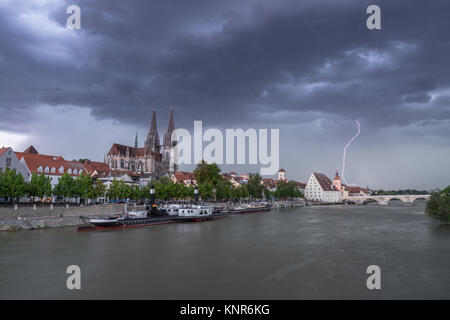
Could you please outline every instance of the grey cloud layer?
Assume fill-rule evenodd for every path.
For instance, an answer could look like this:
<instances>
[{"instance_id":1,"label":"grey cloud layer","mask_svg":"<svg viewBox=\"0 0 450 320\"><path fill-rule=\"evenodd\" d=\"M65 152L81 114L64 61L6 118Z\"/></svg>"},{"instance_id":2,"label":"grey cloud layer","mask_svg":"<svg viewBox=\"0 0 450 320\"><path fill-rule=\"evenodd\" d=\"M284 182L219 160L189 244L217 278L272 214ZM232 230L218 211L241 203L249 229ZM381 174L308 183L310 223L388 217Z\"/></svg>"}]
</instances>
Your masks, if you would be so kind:
<instances>
[{"instance_id":1,"label":"grey cloud layer","mask_svg":"<svg viewBox=\"0 0 450 320\"><path fill-rule=\"evenodd\" d=\"M448 39L450 3L446 1L377 1L382 9L382 31L370 31L365 28L367 1L269 1L255 1L242 5L240 1L75 1L82 9L82 31L54 32L21 25L20 10L30 10L30 1L22 1L20 6L0 6L1 75L0 110L25 110L39 103L55 105L68 104L90 107L94 115L100 118L108 117L131 123L149 121L141 116L153 106L164 108L175 104L180 119L195 113L219 126L238 120L245 124L258 112L259 114L288 111L290 116L279 121L300 121L305 112L313 111L337 118L357 118L376 127L391 125L403 126L427 120L448 121L450 117L448 105L450 81L448 70L450 46ZM64 4L46 7L50 20L64 26L66 16ZM8 121L20 121L12 113L7 113Z\"/></svg>"},{"instance_id":2,"label":"grey cloud layer","mask_svg":"<svg viewBox=\"0 0 450 320\"><path fill-rule=\"evenodd\" d=\"M361 184L376 183L382 186L444 186L450 178L441 172L450 172L448 167L450 126L450 18L450 2L446 0L427 1L417 0L375 1L382 8L382 30L370 31L365 27L366 7L374 2L366 0L279 0L153 0L70 0L5 0L0 3L0 131L19 132L27 128L31 137L47 152L100 158L112 142L132 143L136 127L141 133L147 130L152 106L159 107L159 129L164 131L170 105L175 105L176 126L191 128L193 120L204 120L204 127L275 127L281 129L280 164L293 175L305 180L312 170L323 170L329 174L340 165L342 148L354 132L354 119L361 120L362 134L350 150L347 174ZM60 113L67 109L72 118L79 111L80 119L65 134L41 129L41 123L47 119L69 122ZM82 30L67 30L65 26L67 4L79 4L82 12ZM83 130L83 124L96 122L77 107L87 107L98 120L112 119L123 125L98 121L95 130ZM422 168L421 174L409 177L411 168ZM48 112L53 105L57 117L35 112ZM77 137L71 146L63 150L71 136ZM92 134L96 135L95 143L85 144ZM63 130L60 124L54 130ZM383 174L383 166L389 169Z\"/></svg>"}]
</instances>

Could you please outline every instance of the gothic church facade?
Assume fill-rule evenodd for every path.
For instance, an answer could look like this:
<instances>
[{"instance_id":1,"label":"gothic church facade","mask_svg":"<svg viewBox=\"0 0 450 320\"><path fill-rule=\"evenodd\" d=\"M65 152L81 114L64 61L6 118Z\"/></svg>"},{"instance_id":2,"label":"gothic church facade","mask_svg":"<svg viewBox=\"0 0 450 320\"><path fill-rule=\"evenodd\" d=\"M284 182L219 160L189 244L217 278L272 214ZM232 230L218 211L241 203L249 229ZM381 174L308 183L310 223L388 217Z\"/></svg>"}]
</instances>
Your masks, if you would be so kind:
<instances>
[{"instance_id":1,"label":"gothic church facade","mask_svg":"<svg viewBox=\"0 0 450 320\"><path fill-rule=\"evenodd\" d=\"M118 171L130 171L137 174L154 174L159 175L170 174L177 171L174 154L174 149L177 142L172 140L172 134L174 130L174 124L173 109L171 107L168 127L163 139L163 144L161 146L156 124L156 112L154 109L149 132L147 136L143 147L138 147L136 142L135 147L114 143L105 157L105 162L111 170Z\"/></svg>"}]
</instances>

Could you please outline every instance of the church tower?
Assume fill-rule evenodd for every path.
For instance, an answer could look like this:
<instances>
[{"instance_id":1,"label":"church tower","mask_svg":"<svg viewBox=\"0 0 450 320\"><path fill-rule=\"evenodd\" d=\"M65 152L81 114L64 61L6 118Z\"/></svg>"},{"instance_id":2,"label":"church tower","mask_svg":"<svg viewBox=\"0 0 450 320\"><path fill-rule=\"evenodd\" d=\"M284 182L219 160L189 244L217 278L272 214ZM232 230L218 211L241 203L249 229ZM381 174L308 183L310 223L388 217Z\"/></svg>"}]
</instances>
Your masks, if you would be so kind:
<instances>
[{"instance_id":1,"label":"church tower","mask_svg":"<svg viewBox=\"0 0 450 320\"><path fill-rule=\"evenodd\" d=\"M337 170L336 169L336 174L334 179L333 182L334 187L338 190L341 191L342 186L341 183L341 179Z\"/></svg>"},{"instance_id":2,"label":"church tower","mask_svg":"<svg viewBox=\"0 0 450 320\"><path fill-rule=\"evenodd\" d=\"M164 136L163 143L164 152L166 149L170 149L172 145L172 141L171 136L174 130L174 124L173 111L173 107L171 107L170 110L169 121L167 130Z\"/></svg>"},{"instance_id":3,"label":"church tower","mask_svg":"<svg viewBox=\"0 0 450 320\"><path fill-rule=\"evenodd\" d=\"M153 152L160 153L160 142L158 133L156 125L156 111L154 108L152 118L150 130L145 141L145 147L147 152L151 151Z\"/></svg>"},{"instance_id":4,"label":"church tower","mask_svg":"<svg viewBox=\"0 0 450 320\"><path fill-rule=\"evenodd\" d=\"M172 135L174 131L174 124L173 107L171 107L170 112L168 126L167 130L164 136L163 143L163 161L165 161L169 162L169 172L173 172L177 171L174 155L174 148L176 144L176 141L172 141Z\"/></svg>"}]
</instances>

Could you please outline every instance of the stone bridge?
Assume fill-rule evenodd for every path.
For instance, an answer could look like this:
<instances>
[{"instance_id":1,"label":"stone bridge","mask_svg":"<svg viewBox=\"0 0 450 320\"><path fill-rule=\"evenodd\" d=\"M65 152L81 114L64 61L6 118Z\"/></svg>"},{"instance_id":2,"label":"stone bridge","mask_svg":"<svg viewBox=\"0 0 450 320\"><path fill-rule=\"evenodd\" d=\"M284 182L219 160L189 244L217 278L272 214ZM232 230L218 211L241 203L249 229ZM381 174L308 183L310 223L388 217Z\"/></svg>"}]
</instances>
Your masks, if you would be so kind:
<instances>
[{"instance_id":1,"label":"stone bridge","mask_svg":"<svg viewBox=\"0 0 450 320\"><path fill-rule=\"evenodd\" d=\"M421 199L425 200L429 200L430 195L382 195L380 196L348 196L342 198L342 202L347 203L364 204L375 201L380 205L389 205L390 200L401 200L405 204L409 204L413 205L415 201Z\"/></svg>"}]
</instances>

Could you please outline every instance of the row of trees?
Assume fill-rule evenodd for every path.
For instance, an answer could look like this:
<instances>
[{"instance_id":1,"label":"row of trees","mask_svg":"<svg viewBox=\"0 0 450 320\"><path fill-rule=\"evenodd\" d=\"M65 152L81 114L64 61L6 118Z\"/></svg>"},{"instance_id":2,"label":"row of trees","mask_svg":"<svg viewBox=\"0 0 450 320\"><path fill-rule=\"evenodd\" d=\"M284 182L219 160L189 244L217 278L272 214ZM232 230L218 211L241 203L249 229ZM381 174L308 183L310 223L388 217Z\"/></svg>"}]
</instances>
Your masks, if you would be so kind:
<instances>
[{"instance_id":1,"label":"row of trees","mask_svg":"<svg viewBox=\"0 0 450 320\"><path fill-rule=\"evenodd\" d=\"M54 195L65 199L75 197L83 199L94 198L104 195L106 188L99 180L94 185L92 177L83 174L74 178L67 174L62 175L57 185L52 189L50 178L42 174L38 175L33 173L29 182L25 182L21 174L7 168L6 170L0 173L0 197L5 197L13 200L14 204L18 198L26 196L32 197L33 201L35 197L42 198Z\"/></svg>"},{"instance_id":2,"label":"row of trees","mask_svg":"<svg viewBox=\"0 0 450 320\"><path fill-rule=\"evenodd\" d=\"M14 171L7 169L0 173L0 197L12 198L14 202L19 198L24 196L37 197L48 197L53 195L66 201L71 198L92 199L105 196L111 199L133 199L137 201L148 198L150 194L150 187L154 186L156 198L163 200L180 199L194 199L194 186L185 186L181 183L175 183L166 176L142 188L138 186L130 186L123 181L113 180L108 190L100 180L95 181L88 175L83 174L74 178L67 174L62 175L57 185L52 189L50 178L43 175L32 174L30 182L25 182L22 176ZM298 197L302 196L294 181L284 182L279 182L274 193L264 187L261 176L256 173L250 173L248 183L235 187L229 181L222 179L220 168L215 163L211 164L201 161L193 172L198 185L199 195L202 199L231 200L235 199L272 197L281 198Z\"/></svg>"},{"instance_id":3,"label":"row of trees","mask_svg":"<svg viewBox=\"0 0 450 320\"><path fill-rule=\"evenodd\" d=\"M272 192L266 188L262 183L262 179L260 175L256 173L250 173L247 185L243 184L238 187L234 187L229 181L222 179L220 174L221 170L215 163L209 164L202 160L197 166L194 172L196 180L199 185L199 193L202 198L214 198L213 194L215 190L215 198L219 200L223 200L247 198L262 198L263 196L267 198L273 197L283 199L303 196L299 190L295 181L282 181L278 182L276 191Z\"/></svg>"},{"instance_id":4,"label":"row of trees","mask_svg":"<svg viewBox=\"0 0 450 320\"><path fill-rule=\"evenodd\" d=\"M24 196L39 197L43 197L52 194L52 189L51 184L49 178L43 175L39 175L33 174L30 181L26 182L22 176L22 175L6 167L6 171L0 172L0 197L4 197L12 199L15 204L17 199Z\"/></svg>"}]
</instances>

